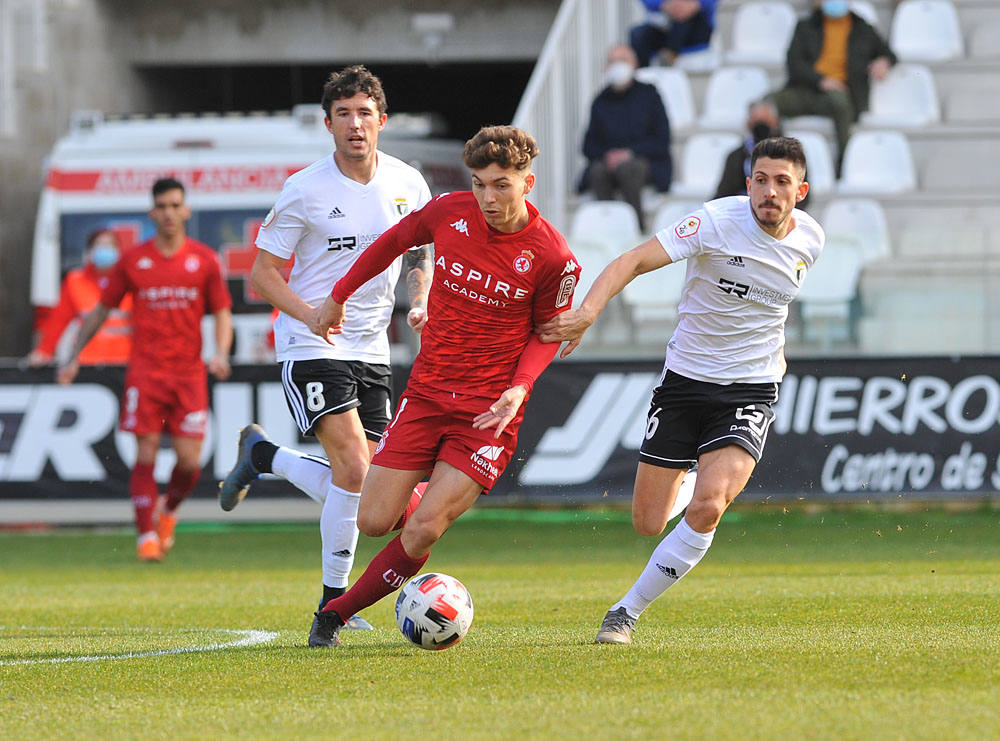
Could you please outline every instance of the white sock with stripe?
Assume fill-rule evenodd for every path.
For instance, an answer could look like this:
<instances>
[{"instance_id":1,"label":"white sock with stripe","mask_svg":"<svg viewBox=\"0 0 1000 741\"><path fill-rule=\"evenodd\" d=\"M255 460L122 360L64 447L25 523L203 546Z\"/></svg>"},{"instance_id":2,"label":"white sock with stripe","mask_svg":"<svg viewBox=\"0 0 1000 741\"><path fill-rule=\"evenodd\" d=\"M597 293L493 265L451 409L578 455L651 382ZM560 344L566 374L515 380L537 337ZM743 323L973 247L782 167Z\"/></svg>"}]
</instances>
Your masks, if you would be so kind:
<instances>
[{"instance_id":1,"label":"white sock with stripe","mask_svg":"<svg viewBox=\"0 0 1000 741\"><path fill-rule=\"evenodd\" d=\"M287 480L311 498L319 503L323 504L326 498L331 479L331 471L329 462L324 459L314 456L305 455L290 448L279 446L276 451L271 465L272 472Z\"/></svg>"},{"instance_id":2,"label":"white sock with stripe","mask_svg":"<svg viewBox=\"0 0 1000 741\"><path fill-rule=\"evenodd\" d=\"M329 482L320 522L322 554L323 585L330 587L346 587L353 564L359 533L356 525L360 493L349 492Z\"/></svg>"},{"instance_id":3,"label":"white sock with stripe","mask_svg":"<svg viewBox=\"0 0 1000 741\"><path fill-rule=\"evenodd\" d=\"M655 549L642 573L623 598L610 609L615 610L623 606L631 617L636 618L659 596L678 581L700 561L713 541L715 530L705 534L694 531L683 517L674 528L659 544Z\"/></svg>"}]
</instances>

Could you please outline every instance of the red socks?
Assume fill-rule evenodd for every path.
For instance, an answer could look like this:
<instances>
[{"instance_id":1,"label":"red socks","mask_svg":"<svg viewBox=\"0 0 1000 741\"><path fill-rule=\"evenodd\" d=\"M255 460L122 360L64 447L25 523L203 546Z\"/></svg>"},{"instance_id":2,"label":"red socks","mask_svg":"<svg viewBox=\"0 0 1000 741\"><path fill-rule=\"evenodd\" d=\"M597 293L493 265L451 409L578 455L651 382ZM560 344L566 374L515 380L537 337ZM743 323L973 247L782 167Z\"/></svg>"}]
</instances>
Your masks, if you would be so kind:
<instances>
[{"instance_id":1,"label":"red socks","mask_svg":"<svg viewBox=\"0 0 1000 741\"><path fill-rule=\"evenodd\" d=\"M154 530L153 518L158 496L158 488L153 476L154 464L136 463L132 470L130 480L129 491L134 508L137 530L140 536Z\"/></svg>"},{"instance_id":2,"label":"red socks","mask_svg":"<svg viewBox=\"0 0 1000 741\"><path fill-rule=\"evenodd\" d=\"M168 512L174 512L180 504L193 490L201 474L201 469L189 470L183 470L175 466L172 472L170 481L167 488L166 503L165 505Z\"/></svg>"},{"instance_id":3,"label":"red socks","mask_svg":"<svg viewBox=\"0 0 1000 741\"><path fill-rule=\"evenodd\" d=\"M403 514L391 529L395 531L401 530L409 518L420 503L428 482L422 482L417 484L412 493L411 497Z\"/></svg>"},{"instance_id":4,"label":"red socks","mask_svg":"<svg viewBox=\"0 0 1000 741\"><path fill-rule=\"evenodd\" d=\"M333 611L344 621L363 609L371 605L400 588L408 578L417 574L429 556L414 560L406 553L401 543L400 536L395 536L372 560L357 582L341 596L330 600L323 608L324 612Z\"/></svg>"}]
</instances>

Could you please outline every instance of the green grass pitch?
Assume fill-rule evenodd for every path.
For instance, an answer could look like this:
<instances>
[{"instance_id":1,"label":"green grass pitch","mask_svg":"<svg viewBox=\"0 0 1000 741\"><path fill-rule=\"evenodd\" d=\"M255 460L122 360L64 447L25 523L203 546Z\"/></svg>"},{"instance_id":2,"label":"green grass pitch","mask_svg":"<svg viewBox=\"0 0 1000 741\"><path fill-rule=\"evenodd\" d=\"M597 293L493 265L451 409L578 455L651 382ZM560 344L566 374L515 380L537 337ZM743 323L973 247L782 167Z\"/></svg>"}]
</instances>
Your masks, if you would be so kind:
<instances>
[{"instance_id":1,"label":"green grass pitch","mask_svg":"<svg viewBox=\"0 0 1000 741\"><path fill-rule=\"evenodd\" d=\"M377 630L345 633L341 649L313 650L303 647L318 593L318 533L315 525L180 527L175 550L163 564L145 565L134 561L134 537L128 532L0 533L0 738L176 738L727 739L980 739L1000 737L1000 511L791 510L747 507L728 513L704 562L642 615L632 646L598 646L591 642L605 610L629 585L658 541L633 534L626 514L616 511L516 512L476 509L458 522L437 546L425 570L449 572L470 587L477 613L467 639L445 652L428 652L409 646L395 628L391 598L364 612ZM380 543L363 537L357 567L365 565ZM258 645L224 646L257 638Z\"/></svg>"}]
</instances>

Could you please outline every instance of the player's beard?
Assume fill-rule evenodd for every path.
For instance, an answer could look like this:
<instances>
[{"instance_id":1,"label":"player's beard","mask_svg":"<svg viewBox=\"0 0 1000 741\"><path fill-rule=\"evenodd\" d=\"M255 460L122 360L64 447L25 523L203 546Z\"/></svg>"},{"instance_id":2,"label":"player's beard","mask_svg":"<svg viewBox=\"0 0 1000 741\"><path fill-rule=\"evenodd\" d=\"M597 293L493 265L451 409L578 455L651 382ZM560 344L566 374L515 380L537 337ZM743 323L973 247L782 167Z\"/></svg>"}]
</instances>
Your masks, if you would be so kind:
<instances>
[{"instance_id":1,"label":"player's beard","mask_svg":"<svg viewBox=\"0 0 1000 741\"><path fill-rule=\"evenodd\" d=\"M791 209L786 210L782 210L780 204L772 201L765 201L752 207L752 209L755 219L763 226L771 228L777 227L785 221L791 213ZM766 206L772 207L778 209L778 216L772 219L763 219L759 210Z\"/></svg>"}]
</instances>

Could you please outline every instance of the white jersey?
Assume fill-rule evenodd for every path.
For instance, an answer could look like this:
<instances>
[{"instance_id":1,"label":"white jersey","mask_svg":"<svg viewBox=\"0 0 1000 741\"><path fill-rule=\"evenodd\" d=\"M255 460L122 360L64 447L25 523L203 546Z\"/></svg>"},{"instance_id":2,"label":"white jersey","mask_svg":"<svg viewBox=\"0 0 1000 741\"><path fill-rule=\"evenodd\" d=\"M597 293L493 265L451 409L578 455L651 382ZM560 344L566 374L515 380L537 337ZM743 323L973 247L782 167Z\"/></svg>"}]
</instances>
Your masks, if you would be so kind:
<instances>
[{"instance_id":1,"label":"white jersey","mask_svg":"<svg viewBox=\"0 0 1000 741\"><path fill-rule=\"evenodd\" d=\"M822 229L813 218L800 209L793 210L794 228L780 241L763 230L754 219L747 196L732 196L711 201L673 225L655 234L673 263L688 259L685 283L678 309L679 323L666 348L665 368L691 379L720 384L779 382L783 376L781 358L785 341L784 330L789 304L799 291L806 274L818 257L826 240Z\"/></svg>"},{"instance_id":2,"label":"white jersey","mask_svg":"<svg viewBox=\"0 0 1000 741\"><path fill-rule=\"evenodd\" d=\"M362 251L409 212L421 207L430 200L430 190L418 171L398 159L379 151L375 176L365 185L344 176L331 155L288 177L276 203L259 230L256 246L285 260L295 256L288 287L309 304L320 305L330 293L335 282L345 275ZM274 322L275 344L277 361L327 358L389 364L389 344L386 332L395 302L395 286L403 265L401 256L384 272L360 288L346 303L343 333L334 337L334 346L311 332L306 324L282 312Z\"/></svg>"}]
</instances>

